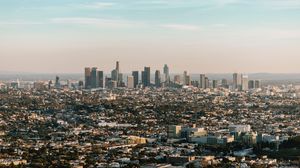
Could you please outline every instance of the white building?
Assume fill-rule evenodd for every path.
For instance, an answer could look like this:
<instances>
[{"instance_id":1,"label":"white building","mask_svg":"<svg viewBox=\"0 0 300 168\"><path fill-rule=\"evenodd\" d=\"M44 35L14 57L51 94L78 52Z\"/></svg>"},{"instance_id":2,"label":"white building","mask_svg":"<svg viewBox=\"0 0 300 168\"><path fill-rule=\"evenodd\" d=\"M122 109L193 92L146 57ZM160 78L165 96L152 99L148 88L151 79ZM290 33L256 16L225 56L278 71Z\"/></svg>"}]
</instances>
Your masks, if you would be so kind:
<instances>
[{"instance_id":1,"label":"white building","mask_svg":"<svg viewBox=\"0 0 300 168\"><path fill-rule=\"evenodd\" d=\"M249 125L229 125L228 129L229 127L229 132L251 132L251 126Z\"/></svg>"},{"instance_id":2,"label":"white building","mask_svg":"<svg viewBox=\"0 0 300 168\"><path fill-rule=\"evenodd\" d=\"M134 88L134 77L132 76L127 76L127 87L130 88Z\"/></svg>"}]
</instances>

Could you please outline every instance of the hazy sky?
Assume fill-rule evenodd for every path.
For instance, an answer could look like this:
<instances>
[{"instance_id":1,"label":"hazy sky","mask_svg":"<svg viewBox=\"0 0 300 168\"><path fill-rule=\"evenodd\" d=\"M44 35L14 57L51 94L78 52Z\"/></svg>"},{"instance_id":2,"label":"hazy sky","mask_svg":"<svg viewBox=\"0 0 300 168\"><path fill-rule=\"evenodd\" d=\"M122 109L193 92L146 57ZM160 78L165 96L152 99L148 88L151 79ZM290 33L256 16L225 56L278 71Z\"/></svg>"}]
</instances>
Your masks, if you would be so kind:
<instances>
[{"instance_id":1,"label":"hazy sky","mask_svg":"<svg viewBox=\"0 0 300 168\"><path fill-rule=\"evenodd\" d=\"M150 66L154 69L162 69L164 63L168 63L172 72L181 72L186 70L192 73L267 72L300 73L300 0L0 0L0 71L68 73L72 72L76 73L83 72L84 66L96 66L107 72L114 68L116 59L121 62L121 71L128 72L135 70L140 70L145 66Z\"/></svg>"}]
</instances>

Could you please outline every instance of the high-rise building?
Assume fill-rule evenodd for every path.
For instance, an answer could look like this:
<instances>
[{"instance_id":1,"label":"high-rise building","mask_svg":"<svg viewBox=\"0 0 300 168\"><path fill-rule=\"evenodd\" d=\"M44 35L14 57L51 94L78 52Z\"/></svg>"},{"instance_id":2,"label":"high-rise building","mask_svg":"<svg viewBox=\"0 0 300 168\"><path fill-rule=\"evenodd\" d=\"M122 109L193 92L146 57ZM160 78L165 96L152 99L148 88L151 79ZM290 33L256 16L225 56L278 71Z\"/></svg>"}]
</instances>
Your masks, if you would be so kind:
<instances>
[{"instance_id":1,"label":"high-rise building","mask_svg":"<svg viewBox=\"0 0 300 168\"><path fill-rule=\"evenodd\" d=\"M199 81L191 81L191 85L195 87L199 87Z\"/></svg>"},{"instance_id":2,"label":"high-rise building","mask_svg":"<svg viewBox=\"0 0 300 168\"><path fill-rule=\"evenodd\" d=\"M170 79L169 68L167 64L165 64L163 69L165 81L166 84L169 84L170 83Z\"/></svg>"},{"instance_id":3,"label":"high-rise building","mask_svg":"<svg viewBox=\"0 0 300 168\"><path fill-rule=\"evenodd\" d=\"M78 87L79 89L83 89L84 83L84 82L80 80L78 83Z\"/></svg>"},{"instance_id":4,"label":"high-rise building","mask_svg":"<svg viewBox=\"0 0 300 168\"><path fill-rule=\"evenodd\" d=\"M119 61L117 61L116 64L116 69L119 74L120 72L120 68Z\"/></svg>"},{"instance_id":5,"label":"high-rise building","mask_svg":"<svg viewBox=\"0 0 300 168\"><path fill-rule=\"evenodd\" d=\"M208 88L210 88L210 86L208 77L205 77L205 89Z\"/></svg>"},{"instance_id":6,"label":"high-rise building","mask_svg":"<svg viewBox=\"0 0 300 168\"><path fill-rule=\"evenodd\" d=\"M218 88L218 80L213 80L213 85L212 83L213 88Z\"/></svg>"},{"instance_id":7,"label":"high-rise building","mask_svg":"<svg viewBox=\"0 0 300 168\"><path fill-rule=\"evenodd\" d=\"M186 85L189 86L191 85L191 79L190 75L187 75L185 78Z\"/></svg>"},{"instance_id":8,"label":"high-rise building","mask_svg":"<svg viewBox=\"0 0 300 168\"><path fill-rule=\"evenodd\" d=\"M206 89L206 85L205 78L206 80L205 74L200 74L200 83L199 81L200 88L205 89Z\"/></svg>"},{"instance_id":9,"label":"high-rise building","mask_svg":"<svg viewBox=\"0 0 300 168\"><path fill-rule=\"evenodd\" d=\"M60 89L61 88L60 79L57 75L56 77L55 84L55 88L58 89Z\"/></svg>"},{"instance_id":10,"label":"high-rise building","mask_svg":"<svg viewBox=\"0 0 300 168\"><path fill-rule=\"evenodd\" d=\"M109 89L113 89L117 88L117 81L111 80L108 82L108 87Z\"/></svg>"},{"instance_id":11,"label":"high-rise building","mask_svg":"<svg viewBox=\"0 0 300 168\"><path fill-rule=\"evenodd\" d=\"M249 90L248 81L249 83L248 76L244 75L243 75L242 78L242 90L245 91Z\"/></svg>"},{"instance_id":12,"label":"high-rise building","mask_svg":"<svg viewBox=\"0 0 300 168\"><path fill-rule=\"evenodd\" d=\"M155 86L157 87L161 87L161 77L160 72L161 71L157 70L155 72Z\"/></svg>"},{"instance_id":13,"label":"high-rise building","mask_svg":"<svg viewBox=\"0 0 300 168\"><path fill-rule=\"evenodd\" d=\"M189 83L188 79L189 79L187 71L184 71L183 76L183 85L189 85Z\"/></svg>"},{"instance_id":14,"label":"high-rise building","mask_svg":"<svg viewBox=\"0 0 300 168\"><path fill-rule=\"evenodd\" d=\"M123 79L123 75L124 74L120 73L118 75L118 82L117 83L118 87L124 87Z\"/></svg>"},{"instance_id":15,"label":"high-rise building","mask_svg":"<svg viewBox=\"0 0 300 168\"><path fill-rule=\"evenodd\" d=\"M98 80L98 86L96 87L104 88L105 84L104 86L104 72L102 71L98 71L98 76L97 74Z\"/></svg>"},{"instance_id":16,"label":"high-rise building","mask_svg":"<svg viewBox=\"0 0 300 168\"><path fill-rule=\"evenodd\" d=\"M134 87L135 89L138 85L139 81L139 71L134 71L133 70L132 75L134 79Z\"/></svg>"},{"instance_id":17,"label":"high-rise building","mask_svg":"<svg viewBox=\"0 0 300 168\"><path fill-rule=\"evenodd\" d=\"M261 88L261 81L259 80L255 80L255 88L257 89Z\"/></svg>"},{"instance_id":18,"label":"high-rise building","mask_svg":"<svg viewBox=\"0 0 300 168\"><path fill-rule=\"evenodd\" d=\"M242 88L242 74L234 73L233 76L233 89L234 89L237 90L235 89L241 90Z\"/></svg>"},{"instance_id":19,"label":"high-rise building","mask_svg":"<svg viewBox=\"0 0 300 168\"><path fill-rule=\"evenodd\" d=\"M117 70L115 69L111 71L111 78L112 80L117 82L118 80L119 75Z\"/></svg>"},{"instance_id":20,"label":"high-rise building","mask_svg":"<svg viewBox=\"0 0 300 168\"><path fill-rule=\"evenodd\" d=\"M127 87L130 88L134 88L134 77L132 76L127 76Z\"/></svg>"},{"instance_id":21,"label":"high-rise building","mask_svg":"<svg viewBox=\"0 0 300 168\"><path fill-rule=\"evenodd\" d=\"M255 89L255 84L254 80L249 80L248 85L249 89Z\"/></svg>"},{"instance_id":22,"label":"high-rise building","mask_svg":"<svg viewBox=\"0 0 300 168\"><path fill-rule=\"evenodd\" d=\"M108 88L109 86L109 84L112 80L112 78L106 77L105 78L105 87Z\"/></svg>"},{"instance_id":23,"label":"high-rise building","mask_svg":"<svg viewBox=\"0 0 300 168\"><path fill-rule=\"evenodd\" d=\"M145 71L141 71L141 82L144 88L145 87L144 83L145 85L145 79L146 81L145 76Z\"/></svg>"},{"instance_id":24,"label":"high-rise building","mask_svg":"<svg viewBox=\"0 0 300 168\"><path fill-rule=\"evenodd\" d=\"M227 79L222 79L222 87L225 88L229 88L228 81Z\"/></svg>"},{"instance_id":25,"label":"high-rise building","mask_svg":"<svg viewBox=\"0 0 300 168\"><path fill-rule=\"evenodd\" d=\"M52 80L51 79L48 83L48 89L51 89L53 82L52 84Z\"/></svg>"},{"instance_id":26,"label":"high-rise building","mask_svg":"<svg viewBox=\"0 0 300 168\"><path fill-rule=\"evenodd\" d=\"M87 67L85 69L85 87L86 89L90 89L91 87L91 68Z\"/></svg>"},{"instance_id":27,"label":"high-rise building","mask_svg":"<svg viewBox=\"0 0 300 168\"><path fill-rule=\"evenodd\" d=\"M174 78L174 83L177 84L181 84L181 79L180 75L175 75Z\"/></svg>"},{"instance_id":28,"label":"high-rise building","mask_svg":"<svg viewBox=\"0 0 300 168\"><path fill-rule=\"evenodd\" d=\"M98 86L98 77L97 77L98 75L98 71L96 67L93 67L91 71L91 88L97 88Z\"/></svg>"},{"instance_id":29,"label":"high-rise building","mask_svg":"<svg viewBox=\"0 0 300 168\"><path fill-rule=\"evenodd\" d=\"M150 67L144 67L144 69L143 73L144 71L143 80L144 78L143 83L144 87L149 87L151 84L150 80L152 79L150 79L151 75L150 77L151 72L150 71Z\"/></svg>"}]
</instances>

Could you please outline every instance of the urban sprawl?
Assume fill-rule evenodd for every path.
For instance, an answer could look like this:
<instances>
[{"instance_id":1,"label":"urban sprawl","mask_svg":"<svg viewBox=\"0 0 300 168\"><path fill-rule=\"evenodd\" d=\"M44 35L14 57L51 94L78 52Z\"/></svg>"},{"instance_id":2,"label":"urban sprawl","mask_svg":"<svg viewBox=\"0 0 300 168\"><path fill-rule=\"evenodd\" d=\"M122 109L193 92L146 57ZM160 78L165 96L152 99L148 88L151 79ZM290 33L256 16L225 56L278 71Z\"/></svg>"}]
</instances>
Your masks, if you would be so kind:
<instances>
[{"instance_id":1,"label":"urban sprawl","mask_svg":"<svg viewBox=\"0 0 300 168\"><path fill-rule=\"evenodd\" d=\"M164 65L162 73L156 69L153 79L150 67L145 67L142 72L134 71L125 77L121 72L118 61L110 76L94 67L84 69L84 79L76 81L70 80L63 81L57 76L55 81L0 81L0 167L73 167L78 168L101 167L117 167L167 168L226 167L231 168L300 167L300 87L296 85L270 85L262 79L252 79L246 75L234 73L231 79L210 79L204 74L199 74L198 79L194 79L185 71L182 75L170 74L168 65Z\"/></svg>"}]
</instances>

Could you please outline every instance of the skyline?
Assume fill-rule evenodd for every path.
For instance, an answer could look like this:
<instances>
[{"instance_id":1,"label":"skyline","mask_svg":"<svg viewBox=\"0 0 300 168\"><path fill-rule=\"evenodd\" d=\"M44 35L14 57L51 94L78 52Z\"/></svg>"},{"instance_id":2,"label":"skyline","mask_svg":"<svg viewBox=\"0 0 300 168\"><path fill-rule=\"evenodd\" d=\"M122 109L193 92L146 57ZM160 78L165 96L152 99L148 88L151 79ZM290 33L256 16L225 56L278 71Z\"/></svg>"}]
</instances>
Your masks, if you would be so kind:
<instances>
[{"instance_id":1,"label":"skyline","mask_svg":"<svg viewBox=\"0 0 300 168\"><path fill-rule=\"evenodd\" d=\"M81 73L83 67L96 67L108 73L114 66L114 60L120 60L122 72L130 72L134 70L142 70L144 66L150 66L152 71L158 69L162 71L164 63L168 64L172 73L181 73L186 70L190 73L230 73L234 72L249 73L300 73L299 66L298 45L300 41L300 24L298 20L300 13L300 1L292 0L281 1L275 0L258 1L242 0L220 0L200 1L192 0L188 1L178 0L135 0L127 1L113 0L109 1L97 0L82 1L78 0L61 0L45 1L29 0L25 1L11 0L2 0L0 8L0 71L21 72L31 73L35 72L46 73Z\"/></svg>"}]
</instances>

